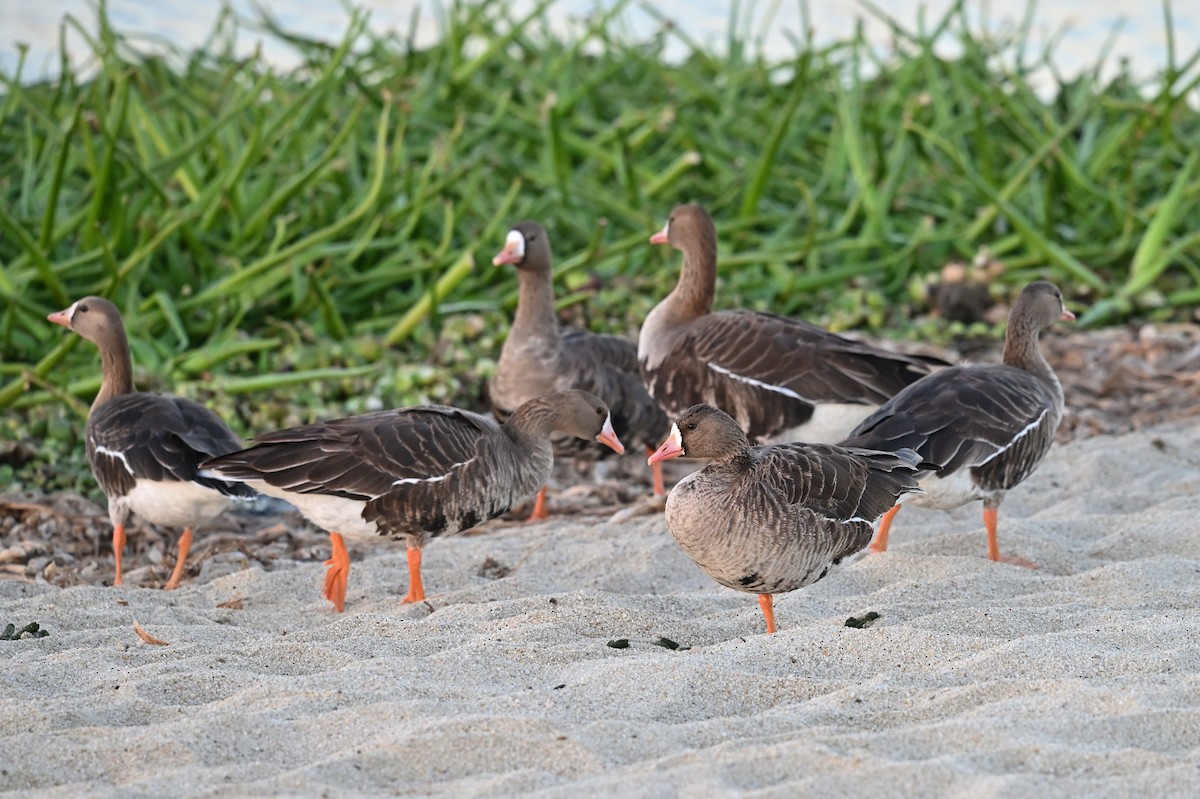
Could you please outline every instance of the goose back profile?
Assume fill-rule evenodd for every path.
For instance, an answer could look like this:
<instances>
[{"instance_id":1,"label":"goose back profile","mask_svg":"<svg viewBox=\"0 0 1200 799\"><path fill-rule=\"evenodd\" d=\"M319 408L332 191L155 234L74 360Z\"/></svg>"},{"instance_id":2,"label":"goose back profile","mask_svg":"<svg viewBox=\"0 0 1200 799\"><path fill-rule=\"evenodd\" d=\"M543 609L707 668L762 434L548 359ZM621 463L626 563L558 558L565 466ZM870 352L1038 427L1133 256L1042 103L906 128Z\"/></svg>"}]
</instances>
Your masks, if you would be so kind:
<instances>
[{"instance_id":1,"label":"goose back profile","mask_svg":"<svg viewBox=\"0 0 1200 799\"><path fill-rule=\"evenodd\" d=\"M675 207L663 228L649 240L653 243L670 245L684 253L680 277L674 290L649 313L639 333L638 354L642 378L650 394L670 416L677 416L695 403L711 404L732 415L755 443L773 440L837 441L876 406L945 363L938 359L894 353L831 333L805 321L764 312L745 310L712 311L717 275L717 243L715 226L708 212L697 204Z\"/></svg>"},{"instance_id":2,"label":"goose back profile","mask_svg":"<svg viewBox=\"0 0 1200 799\"><path fill-rule=\"evenodd\" d=\"M200 473L198 465L206 459L241 449L244 444L210 409L188 398L135 391L132 376L132 361L124 323L118 308L106 298L88 295L63 310L49 315L47 320L72 330L98 346L103 374L101 387L91 406L85 431L87 460L107 500L112 525L115 566L114 585L122 585L122 555L126 536L125 529L131 515L162 526L185 528L179 540L177 563L163 588L172 589L180 584L195 528L205 524L228 507L233 500L252 500L257 494L249 487Z\"/></svg>"},{"instance_id":3,"label":"goose back profile","mask_svg":"<svg viewBox=\"0 0 1200 799\"><path fill-rule=\"evenodd\" d=\"M666 524L684 551L717 583L735 590L758 594L768 632L775 632L772 596L802 588L826 576L831 568L868 545L879 520L905 494L920 491L916 478L917 454L911 451L883 452L821 444L792 443L752 446L736 420L710 405L697 404L680 415L667 440L650 458L660 460L675 457L711 459L707 466L680 481L667 496Z\"/></svg>"},{"instance_id":4,"label":"goose back profile","mask_svg":"<svg viewBox=\"0 0 1200 799\"><path fill-rule=\"evenodd\" d=\"M670 426L666 414L649 395L641 380L635 343L625 338L559 326L554 304L551 247L547 231L537 221L521 221L508 230L504 247L492 260L495 265L513 265L518 276L519 296L513 324L505 341L488 392L494 415L503 422L521 404L541 394L570 389L584 390L601 398L611 409L613 425L625 444L652 451ZM613 456L613 450L594 441L556 433L552 442L556 457L588 461ZM655 493L663 494L661 467L653 471ZM535 518L545 517L544 494L540 493Z\"/></svg>"},{"instance_id":5,"label":"goose back profile","mask_svg":"<svg viewBox=\"0 0 1200 799\"><path fill-rule=\"evenodd\" d=\"M607 405L594 396L576 389L539 396L519 406L503 424L483 415L447 406L420 406L377 412L286 429L257 436L252 447L208 461L203 467L226 479L244 481L263 493L289 501L314 524L331 533L332 552L323 595L343 611L350 564L343 538L406 540L411 585L403 602L419 602L425 598L420 568L420 550L430 539L466 530L496 516L533 495L549 476L554 459L549 437L554 431L594 439L620 450L623 446L614 432Z\"/></svg>"},{"instance_id":6,"label":"goose back profile","mask_svg":"<svg viewBox=\"0 0 1200 799\"><path fill-rule=\"evenodd\" d=\"M989 558L1032 567L1031 561L1000 554L997 537L998 509L1006 492L1032 475L1050 448L1065 408L1062 385L1040 351L1039 336L1059 319L1074 320L1074 314L1065 307L1059 288L1041 280L1024 287L1010 313L1001 363L957 366L933 374L905 389L867 418L843 441L843 445L889 450L903 448L914 450L933 467L921 476L925 493L913 501L932 507L949 508L982 499ZM886 550L888 531L898 506L887 514L872 549L877 552Z\"/></svg>"}]
</instances>

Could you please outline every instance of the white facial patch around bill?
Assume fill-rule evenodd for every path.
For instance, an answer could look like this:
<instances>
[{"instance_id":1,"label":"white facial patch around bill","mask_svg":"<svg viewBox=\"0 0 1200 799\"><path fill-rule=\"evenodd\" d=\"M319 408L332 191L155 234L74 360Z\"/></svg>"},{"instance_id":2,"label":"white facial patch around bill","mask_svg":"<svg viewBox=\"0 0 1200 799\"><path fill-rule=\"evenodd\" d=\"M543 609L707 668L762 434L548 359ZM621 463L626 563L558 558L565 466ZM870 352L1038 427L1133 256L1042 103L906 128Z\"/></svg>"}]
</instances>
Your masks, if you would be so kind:
<instances>
[{"instance_id":1,"label":"white facial patch around bill","mask_svg":"<svg viewBox=\"0 0 1200 799\"><path fill-rule=\"evenodd\" d=\"M682 437L677 422L671 426L670 437L674 444L681 450L683 449Z\"/></svg>"},{"instance_id":2,"label":"white facial patch around bill","mask_svg":"<svg viewBox=\"0 0 1200 799\"><path fill-rule=\"evenodd\" d=\"M525 258L526 242L524 236L516 229L508 231L505 242L505 249L515 254L520 259Z\"/></svg>"}]
</instances>

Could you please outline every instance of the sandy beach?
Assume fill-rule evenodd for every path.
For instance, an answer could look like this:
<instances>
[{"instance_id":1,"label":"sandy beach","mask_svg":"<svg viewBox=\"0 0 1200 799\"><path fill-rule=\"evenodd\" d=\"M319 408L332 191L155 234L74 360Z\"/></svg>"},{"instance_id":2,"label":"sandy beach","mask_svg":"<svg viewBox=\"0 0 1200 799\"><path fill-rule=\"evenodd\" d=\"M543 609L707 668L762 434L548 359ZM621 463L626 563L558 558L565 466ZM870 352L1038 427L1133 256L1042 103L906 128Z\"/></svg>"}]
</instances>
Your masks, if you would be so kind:
<instances>
[{"instance_id":1,"label":"sandy beach","mask_svg":"<svg viewBox=\"0 0 1200 799\"><path fill-rule=\"evenodd\" d=\"M578 516L433 542L424 553L428 604L401 606L407 580L402 544L359 550L342 615L319 597L321 565L210 570L173 591L0 581L0 623L40 623L48 637L0 642L6 710L0 717L0 791L30 796L353 796L357 795L722 796L1192 797L1200 793L1200 431L1189 425L1056 446L1034 477L1010 494L1001 510L1001 547L1041 564L1037 572L988 562L978 504L947 513L906 507L896 519L889 553L859 557L812 587L776 598L777 635L767 636L754 598L712 584L678 549L658 514L620 523ZM870 610L880 618L862 630L843 623ZM134 622L169 646L147 644L135 634Z\"/></svg>"}]
</instances>

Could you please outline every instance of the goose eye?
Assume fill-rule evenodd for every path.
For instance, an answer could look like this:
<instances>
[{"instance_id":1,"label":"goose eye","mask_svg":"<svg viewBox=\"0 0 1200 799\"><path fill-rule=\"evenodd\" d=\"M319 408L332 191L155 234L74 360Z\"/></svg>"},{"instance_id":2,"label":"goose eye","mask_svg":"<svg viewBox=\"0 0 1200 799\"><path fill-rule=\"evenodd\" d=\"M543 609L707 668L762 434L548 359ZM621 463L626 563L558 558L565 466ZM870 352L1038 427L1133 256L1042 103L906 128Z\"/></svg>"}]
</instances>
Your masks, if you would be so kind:
<instances>
[{"instance_id":1,"label":"goose eye","mask_svg":"<svg viewBox=\"0 0 1200 799\"><path fill-rule=\"evenodd\" d=\"M82 304L77 307L77 312L87 312L88 310L88 306L84 304Z\"/></svg>"},{"instance_id":2,"label":"goose eye","mask_svg":"<svg viewBox=\"0 0 1200 799\"><path fill-rule=\"evenodd\" d=\"M695 422L685 423L685 428L690 431L695 430L697 426Z\"/></svg>"}]
</instances>

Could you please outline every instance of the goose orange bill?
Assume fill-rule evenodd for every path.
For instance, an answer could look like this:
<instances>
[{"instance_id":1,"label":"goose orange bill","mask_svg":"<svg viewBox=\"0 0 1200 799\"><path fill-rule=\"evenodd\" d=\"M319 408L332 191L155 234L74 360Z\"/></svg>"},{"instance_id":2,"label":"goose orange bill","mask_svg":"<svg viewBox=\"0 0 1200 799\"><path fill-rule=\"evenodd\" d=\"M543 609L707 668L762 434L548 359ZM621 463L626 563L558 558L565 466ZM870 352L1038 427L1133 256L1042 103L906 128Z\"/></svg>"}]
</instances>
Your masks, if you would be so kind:
<instances>
[{"instance_id":1,"label":"goose orange bill","mask_svg":"<svg viewBox=\"0 0 1200 799\"><path fill-rule=\"evenodd\" d=\"M74 305L70 307L57 312L52 313L47 316L47 320L55 324L68 328L71 326L71 318Z\"/></svg>"},{"instance_id":2,"label":"goose orange bill","mask_svg":"<svg viewBox=\"0 0 1200 799\"><path fill-rule=\"evenodd\" d=\"M492 262L496 266L504 264L518 265L523 262L525 255L525 240L520 231L514 229L508 232L503 249L493 257Z\"/></svg>"},{"instance_id":3,"label":"goose orange bill","mask_svg":"<svg viewBox=\"0 0 1200 799\"><path fill-rule=\"evenodd\" d=\"M684 454L680 433L677 426L673 425L670 435L656 451L648 457L648 465L653 465L661 461L681 456Z\"/></svg>"},{"instance_id":4,"label":"goose orange bill","mask_svg":"<svg viewBox=\"0 0 1200 799\"><path fill-rule=\"evenodd\" d=\"M669 244L669 220L664 225L662 229L655 233L650 237L649 242L653 244Z\"/></svg>"},{"instance_id":5,"label":"goose orange bill","mask_svg":"<svg viewBox=\"0 0 1200 799\"><path fill-rule=\"evenodd\" d=\"M623 454L625 449L622 443L617 436L612 426L611 420L611 416L605 418L605 421L602 430L596 437L597 441L609 447L619 454Z\"/></svg>"}]
</instances>

